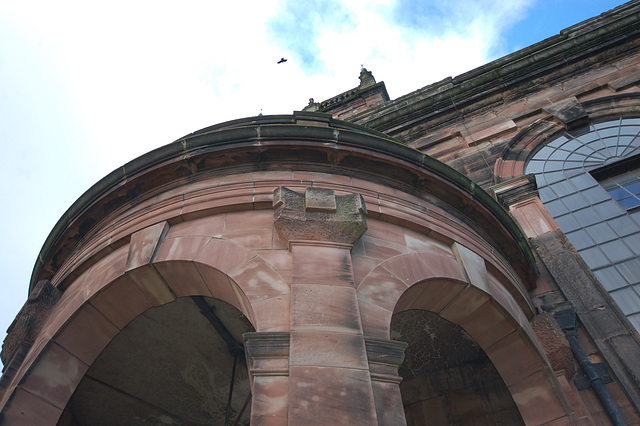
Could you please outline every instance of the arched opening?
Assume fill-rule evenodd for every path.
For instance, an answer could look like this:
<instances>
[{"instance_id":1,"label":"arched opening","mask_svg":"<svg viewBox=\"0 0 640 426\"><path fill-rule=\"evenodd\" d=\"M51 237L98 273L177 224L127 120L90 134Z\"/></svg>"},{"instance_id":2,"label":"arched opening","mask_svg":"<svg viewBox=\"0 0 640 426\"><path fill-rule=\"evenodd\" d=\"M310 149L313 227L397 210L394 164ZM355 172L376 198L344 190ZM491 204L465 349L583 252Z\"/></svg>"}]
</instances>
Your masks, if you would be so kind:
<instances>
[{"instance_id":1,"label":"arched opening","mask_svg":"<svg viewBox=\"0 0 640 426\"><path fill-rule=\"evenodd\" d=\"M229 424L248 425L250 417L250 386L242 348L242 334L255 330L250 322L238 309L223 301L209 297L179 297L172 302L147 310L132 321L114 338L93 363L81 381L67 404L59 425L148 423L153 424L224 424L227 417Z\"/></svg>"},{"instance_id":2,"label":"arched opening","mask_svg":"<svg viewBox=\"0 0 640 426\"><path fill-rule=\"evenodd\" d=\"M564 132L539 145L526 162L523 172L535 175L539 197L541 201L601 284L636 328L640 329L640 245L640 117L623 116L605 121L590 122L588 127Z\"/></svg>"},{"instance_id":3,"label":"arched opening","mask_svg":"<svg viewBox=\"0 0 640 426\"><path fill-rule=\"evenodd\" d=\"M524 424L520 414L506 385L482 348L460 327L432 312L418 309L413 309L395 313L391 321L391 338L408 344L399 373L402 377L401 393L407 424L411 425L434 424Z\"/></svg>"}]
</instances>

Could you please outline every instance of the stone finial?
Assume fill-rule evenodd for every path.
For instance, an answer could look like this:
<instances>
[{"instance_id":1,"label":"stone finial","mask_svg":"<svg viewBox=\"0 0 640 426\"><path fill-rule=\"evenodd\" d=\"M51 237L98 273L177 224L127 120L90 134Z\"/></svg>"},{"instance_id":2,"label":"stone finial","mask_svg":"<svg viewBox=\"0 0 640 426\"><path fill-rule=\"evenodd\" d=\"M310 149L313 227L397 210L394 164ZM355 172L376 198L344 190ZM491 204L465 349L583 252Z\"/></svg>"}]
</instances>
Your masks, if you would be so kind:
<instances>
[{"instance_id":1,"label":"stone finial","mask_svg":"<svg viewBox=\"0 0 640 426\"><path fill-rule=\"evenodd\" d=\"M306 189L305 193L299 193L284 187L278 187L274 192L274 215L276 230L281 240L287 243L294 241L319 241L352 245L362 236L367 229L366 220L366 209L364 201L360 194L350 194L342 196L336 196L333 190L325 188L310 187Z\"/></svg>"},{"instance_id":2,"label":"stone finial","mask_svg":"<svg viewBox=\"0 0 640 426\"><path fill-rule=\"evenodd\" d=\"M303 111L308 111L313 112L318 110L319 108L319 104L315 102L314 98L310 98L309 101L308 105L303 108Z\"/></svg>"},{"instance_id":3,"label":"stone finial","mask_svg":"<svg viewBox=\"0 0 640 426\"><path fill-rule=\"evenodd\" d=\"M361 70L359 77L360 81L360 83L359 87L362 88L372 86L376 84L376 81L374 77L370 71L363 67Z\"/></svg>"}]
</instances>

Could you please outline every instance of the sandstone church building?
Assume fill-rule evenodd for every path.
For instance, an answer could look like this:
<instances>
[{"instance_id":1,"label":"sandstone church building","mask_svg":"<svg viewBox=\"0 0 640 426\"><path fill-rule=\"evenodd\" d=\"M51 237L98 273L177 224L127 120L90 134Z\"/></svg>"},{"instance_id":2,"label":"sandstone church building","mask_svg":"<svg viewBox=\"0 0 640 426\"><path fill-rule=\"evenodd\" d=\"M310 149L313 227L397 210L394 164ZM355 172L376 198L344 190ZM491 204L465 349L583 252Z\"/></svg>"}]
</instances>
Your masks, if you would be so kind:
<instances>
[{"instance_id":1,"label":"sandstone church building","mask_svg":"<svg viewBox=\"0 0 640 426\"><path fill-rule=\"evenodd\" d=\"M392 100L370 71L362 68L358 87L288 115L250 117L207 127L139 157L99 181L69 208L48 236L35 264L26 302L6 334L0 356L5 367L0 382L0 425L196 424L237 425L447 425L576 425L640 424L640 38L640 1L632 1L529 47L454 78L448 78Z\"/></svg>"}]
</instances>

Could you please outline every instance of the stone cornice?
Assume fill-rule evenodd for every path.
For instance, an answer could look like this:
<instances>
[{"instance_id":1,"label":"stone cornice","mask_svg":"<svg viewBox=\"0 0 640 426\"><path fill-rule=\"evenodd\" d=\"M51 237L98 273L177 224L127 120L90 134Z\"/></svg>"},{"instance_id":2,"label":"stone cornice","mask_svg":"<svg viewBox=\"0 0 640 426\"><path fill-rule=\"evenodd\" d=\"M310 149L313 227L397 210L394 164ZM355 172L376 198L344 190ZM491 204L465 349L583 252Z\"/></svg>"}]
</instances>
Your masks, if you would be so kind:
<instances>
[{"instance_id":1,"label":"stone cornice","mask_svg":"<svg viewBox=\"0 0 640 426\"><path fill-rule=\"evenodd\" d=\"M438 115L476 103L482 98L488 97L493 93L505 90L515 85L527 83L538 77L616 45L630 44L640 36L640 3L636 1L628 3L596 17L566 29L557 35L453 78L449 77L439 82L432 84L387 103L381 106L350 117L350 121L366 125L381 131L397 132L428 116Z\"/></svg>"},{"instance_id":2,"label":"stone cornice","mask_svg":"<svg viewBox=\"0 0 640 426\"><path fill-rule=\"evenodd\" d=\"M72 256L77 247L105 218L119 211L128 210L152 194L157 194L176 185L209 177L265 170L287 170L310 171L355 176L414 194L424 194L461 209L457 214L493 240L493 248L514 261L526 276L534 264L532 254L524 236L503 208L484 191L460 173L433 158L401 144L375 131L330 118L326 115L303 112L288 116L269 116L248 118L209 127L141 156L108 175L91 188L76 201L58 222L44 244L33 271L31 287L40 279L52 277L68 257Z\"/></svg>"}]
</instances>

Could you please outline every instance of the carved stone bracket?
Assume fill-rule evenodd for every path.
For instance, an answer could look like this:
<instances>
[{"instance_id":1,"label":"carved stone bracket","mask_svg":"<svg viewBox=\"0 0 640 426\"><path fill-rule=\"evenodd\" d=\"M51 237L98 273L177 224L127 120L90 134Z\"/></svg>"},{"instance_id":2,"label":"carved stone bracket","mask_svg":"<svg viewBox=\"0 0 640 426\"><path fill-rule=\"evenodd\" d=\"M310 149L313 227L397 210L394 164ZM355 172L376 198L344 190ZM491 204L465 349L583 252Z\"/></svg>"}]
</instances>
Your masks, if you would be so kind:
<instances>
[{"instance_id":1,"label":"carved stone bracket","mask_svg":"<svg viewBox=\"0 0 640 426\"><path fill-rule=\"evenodd\" d=\"M373 381L385 382L398 384L403 380L398 374L398 370L404 359L407 343L385 339L365 337L365 342L371 377Z\"/></svg>"},{"instance_id":2,"label":"carved stone bracket","mask_svg":"<svg viewBox=\"0 0 640 426\"><path fill-rule=\"evenodd\" d=\"M586 125L589 119L588 115L583 106L575 96L562 101L554 103L552 105L541 108L544 111L552 115L569 130Z\"/></svg>"},{"instance_id":3,"label":"carved stone bracket","mask_svg":"<svg viewBox=\"0 0 640 426\"><path fill-rule=\"evenodd\" d=\"M290 334L287 332L251 332L244 334L244 343L247 365L252 385L253 387L253 379L257 376L287 376L289 373L288 362L289 364Z\"/></svg>"},{"instance_id":4,"label":"carved stone bracket","mask_svg":"<svg viewBox=\"0 0 640 426\"><path fill-rule=\"evenodd\" d=\"M493 196L507 211L511 205L521 201L538 195L536 183L534 175L530 174L510 179L491 187L490 190Z\"/></svg>"},{"instance_id":5,"label":"carved stone bracket","mask_svg":"<svg viewBox=\"0 0 640 426\"><path fill-rule=\"evenodd\" d=\"M274 218L276 230L281 240L289 244L296 241L316 241L337 243L352 246L364 233L367 229L366 218L366 209L364 201L360 194L350 194L342 196L336 196L333 190L324 188L310 187L306 189L305 193L299 193L284 187L278 187L274 192Z\"/></svg>"}]
</instances>

